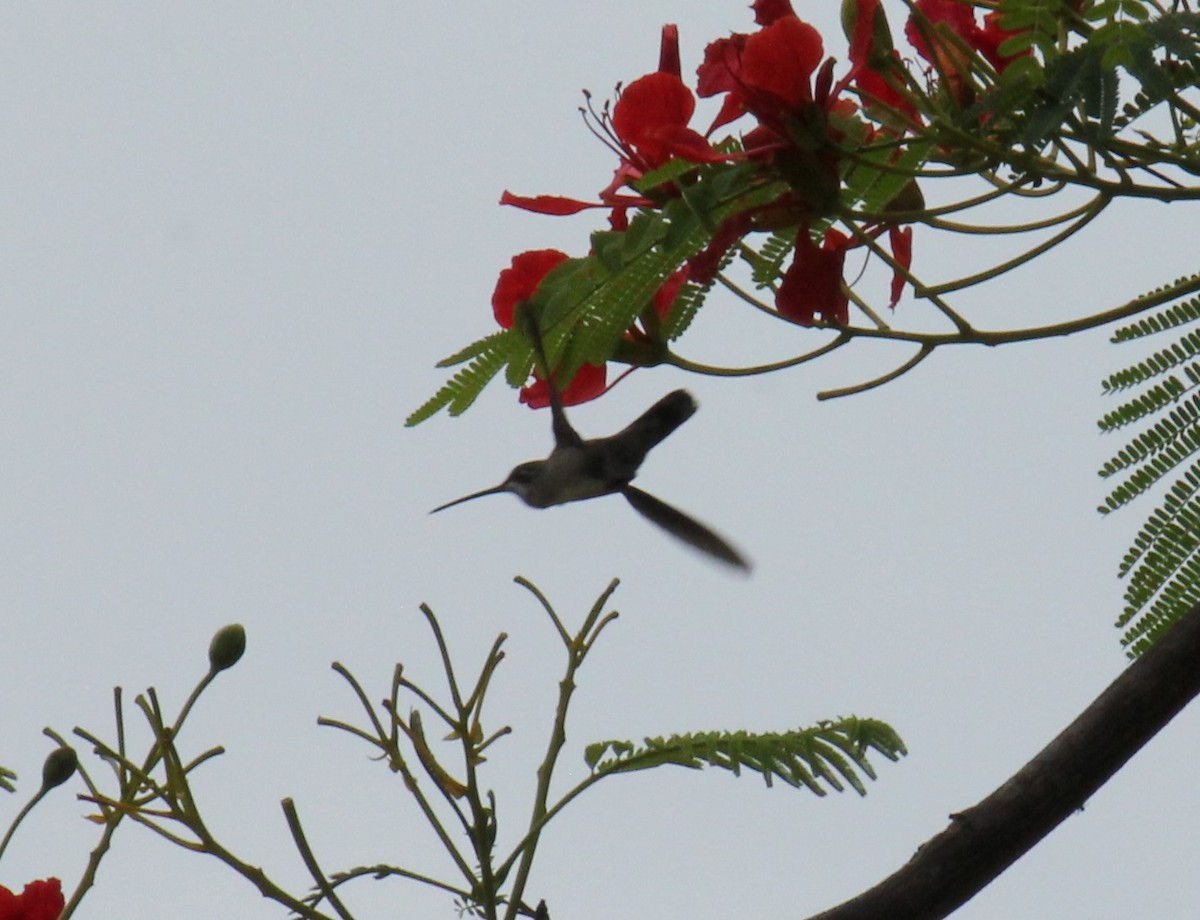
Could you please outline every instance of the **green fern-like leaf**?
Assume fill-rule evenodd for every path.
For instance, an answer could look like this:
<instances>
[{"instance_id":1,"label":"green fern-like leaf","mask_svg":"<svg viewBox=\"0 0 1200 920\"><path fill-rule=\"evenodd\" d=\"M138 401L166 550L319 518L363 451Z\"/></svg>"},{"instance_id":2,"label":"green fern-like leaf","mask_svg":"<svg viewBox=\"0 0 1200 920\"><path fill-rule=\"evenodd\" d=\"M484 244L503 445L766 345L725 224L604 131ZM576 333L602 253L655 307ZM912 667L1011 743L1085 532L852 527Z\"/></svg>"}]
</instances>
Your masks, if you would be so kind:
<instances>
[{"instance_id":1,"label":"green fern-like leaf","mask_svg":"<svg viewBox=\"0 0 1200 920\"><path fill-rule=\"evenodd\" d=\"M831 789L840 792L848 785L864 796L867 790L860 774L874 780L876 773L867 756L872 750L893 761L908 752L894 729L879 720L848 718L820 723L812 728L780 733L713 732L673 735L667 738L646 738L641 746L629 741L604 741L587 746L584 760L595 773L627 773L668 764L696 769L707 766L725 769L737 776L745 769L761 774L768 787L777 779L795 788L803 787L822 797Z\"/></svg>"},{"instance_id":2,"label":"green fern-like leaf","mask_svg":"<svg viewBox=\"0 0 1200 920\"><path fill-rule=\"evenodd\" d=\"M1004 46L1014 38L1020 40L1011 49L1002 46L1002 54L1009 55L1026 47L1035 47L1041 50L1045 56L1053 56L1058 42L1059 23L1064 13L1062 0L1001 0L996 9L1001 15L1000 24L1003 29L1014 34L1011 38L1006 40Z\"/></svg>"},{"instance_id":3,"label":"green fern-like leaf","mask_svg":"<svg viewBox=\"0 0 1200 920\"><path fill-rule=\"evenodd\" d=\"M1115 343L1130 341L1191 324L1200 318L1200 297L1194 296L1189 299L1168 307L1154 314L1140 317L1134 322L1116 329L1109 340ZM1194 292L1200 283L1200 273L1178 278L1175 282L1137 298L1151 306Z\"/></svg>"},{"instance_id":4,"label":"green fern-like leaf","mask_svg":"<svg viewBox=\"0 0 1200 920\"><path fill-rule=\"evenodd\" d=\"M1115 625L1123 631L1122 642L1131 658L1142 653L1200 598L1200 330L1190 330L1166 347L1105 379L1104 392L1125 394L1125 402L1102 418L1099 425L1104 432L1133 427L1135 432L1098 472L1105 478L1122 477L1098 509L1103 513L1114 511L1173 477L1160 504L1150 513L1121 562L1117 574L1127 580L1123 609ZM1113 335L1113 342L1130 342L1200 320L1200 297L1194 297L1171 304L1120 329ZM1183 297L1194 291L1200 276L1192 276L1140 299L1162 303L1177 290Z\"/></svg>"},{"instance_id":5,"label":"green fern-like leaf","mask_svg":"<svg viewBox=\"0 0 1200 920\"><path fill-rule=\"evenodd\" d=\"M607 254L609 261L598 270L585 271L598 260L591 256L575 274L586 277L588 284L549 290L544 315L562 334L547 333L549 359L563 377L568 378L585 362L600 364L613 355L619 341L661 286L685 261L700 252L711 241L713 230L729 217L772 200L780 191L777 186L743 187L751 173L743 166L702 171L700 180L684 189L681 197L666 202L659 210L643 212L636 216L623 237L635 229L644 246L622 245L617 268L611 247ZM666 332L670 339L681 334L704 301L703 293L694 288L687 292L688 303ZM544 299L540 288L537 300Z\"/></svg>"},{"instance_id":6,"label":"green fern-like leaf","mask_svg":"<svg viewBox=\"0 0 1200 920\"><path fill-rule=\"evenodd\" d=\"M1144 29L1151 44L1160 47L1169 53L1175 61L1194 66L1200 65L1200 13L1185 11L1175 11L1164 14L1145 23ZM1194 85L1194 81L1190 83L1180 81L1168 70L1168 74L1177 88Z\"/></svg>"},{"instance_id":7,"label":"green fern-like leaf","mask_svg":"<svg viewBox=\"0 0 1200 920\"><path fill-rule=\"evenodd\" d=\"M1107 513L1127 504L1150 489L1182 463L1195 453L1200 444L1200 435L1192 431L1181 442L1167 445L1159 451L1146 456L1134 470L1126 480L1112 490L1100 509L1102 513Z\"/></svg>"},{"instance_id":8,"label":"green fern-like leaf","mask_svg":"<svg viewBox=\"0 0 1200 920\"><path fill-rule=\"evenodd\" d=\"M762 288L775 283L781 275L783 263L794 250L798 227L794 226L772 232L759 249L757 257L752 264L751 276L756 286Z\"/></svg>"},{"instance_id":9,"label":"green fern-like leaf","mask_svg":"<svg viewBox=\"0 0 1200 920\"><path fill-rule=\"evenodd\" d=\"M782 182L762 184L757 180L753 163L708 164L672 163L653 175L656 182L670 179L674 196L657 207L637 212L623 231L602 231L592 235L590 256L563 261L542 280L530 306L537 314L549 363L558 379L569 380L584 363L602 364L613 357L630 326L641 316L665 281L688 260L697 255L711 242L714 232L730 218L778 199L787 189ZM523 386L534 363L530 343L521 333L499 333L476 342L442 362L442 366L470 362L407 420L413 426L447 407L452 414L462 413L478 396L480 391L506 367L505 379L511 387ZM692 286L666 333L671 338L683 333L704 301L705 291Z\"/></svg>"},{"instance_id":10,"label":"green fern-like leaf","mask_svg":"<svg viewBox=\"0 0 1200 920\"><path fill-rule=\"evenodd\" d=\"M1157 384L1143 394L1134 398L1114 411L1105 415L1100 421L1099 426L1103 432L1110 432L1134 423L1159 411L1178 400L1187 388L1175 375L1171 375L1161 384ZM1116 392L1117 388L1105 385L1105 392ZM1142 382L1137 380L1124 384L1122 388Z\"/></svg>"},{"instance_id":11,"label":"green fern-like leaf","mask_svg":"<svg viewBox=\"0 0 1200 920\"><path fill-rule=\"evenodd\" d=\"M469 345L457 352L438 362L435 366L439 368L451 367L492 352L500 345L500 341L508 336L508 331L501 330L484 337Z\"/></svg>"},{"instance_id":12,"label":"green fern-like leaf","mask_svg":"<svg viewBox=\"0 0 1200 920\"><path fill-rule=\"evenodd\" d=\"M1114 129L1119 131L1156 109L1163 99L1153 96L1140 89L1132 98L1122 106L1121 113L1115 120ZM1174 91L1190 88L1200 82L1200 61L1194 62L1181 56L1168 65L1164 64L1164 74L1169 80ZM1189 38L1184 40L1190 48L1190 55L1194 60L1196 51L1196 41ZM1152 23L1145 27L1149 30L1156 24Z\"/></svg>"},{"instance_id":13,"label":"green fern-like leaf","mask_svg":"<svg viewBox=\"0 0 1200 920\"><path fill-rule=\"evenodd\" d=\"M1031 104L1026 111L1026 118L1021 137L1023 144L1036 149L1068 119L1087 92L1100 79L1101 63L1101 49L1090 44L1081 46L1051 60L1045 70L1045 82L1040 95L1031 99Z\"/></svg>"},{"instance_id":14,"label":"green fern-like leaf","mask_svg":"<svg viewBox=\"0 0 1200 920\"><path fill-rule=\"evenodd\" d=\"M1091 81L1084 87L1084 111L1095 128L1095 135L1102 139L1110 138L1113 134L1119 98L1119 71L1115 69L1107 69L1101 68Z\"/></svg>"},{"instance_id":15,"label":"green fern-like leaf","mask_svg":"<svg viewBox=\"0 0 1200 920\"><path fill-rule=\"evenodd\" d=\"M1190 507L1189 502L1200 488L1200 468L1194 463L1170 488L1162 506L1154 511L1137 534L1131 547L1123 558L1118 570L1119 577L1124 577L1130 573L1141 558L1155 546L1159 540L1169 536L1165 529L1177 522L1181 514L1187 514Z\"/></svg>"},{"instance_id":16,"label":"green fern-like leaf","mask_svg":"<svg viewBox=\"0 0 1200 920\"><path fill-rule=\"evenodd\" d=\"M666 341L676 341L690 325L711 289L711 285L699 285L688 283L683 286L678 293L667 318L662 324L662 334Z\"/></svg>"},{"instance_id":17,"label":"green fern-like leaf","mask_svg":"<svg viewBox=\"0 0 1200 920\"><path fill-rule=\"evenodd\" d=\"M887 206L912 182L912 177L926 162L934 145L932 141L919 141L910 143L897 155L897 151L888 145L862 151L858 163L846 178L843 197L848 205L866 213L878 213L886 210Z\"/></svg>"},{"instance_id":18,"label":"green fern-like leaf","mask_svg":"<svg viewBox=\"0 0 1200 920\"><path fill-rule=\"evenodd\" d=\"M469 365L457 373L424 404L409 416L405 424L410 427L420 423L446 407L453 417L462 414L475 400L487 384L505 365L512 357L514 351L521 352L522 344L509 332L505 331L491 335L445 360L440 366L450 363L460 363L473 355Z\"/></svg>"},{"instance_id":19,"label":"green fern-like leaf","mask_svg":"<svg viewBox=\"0 0 1200 920\"><path fill-rule=\"evenodd\" d=\"M1189 551L1147 557L1139 570L1146 573L1144 581L1139 586L1139 591L1127 593L1127 604L1116 624L1119 628L1138 618L1122 637L1122 643L1132 658L1148 649L1159 636L1200 600L1200 555L1196 551L1195 540L1191 538ZM1196 523L1193 519L1188 525L1195 529Z\"/></svg>"},{"instance_id":20,"label":"green fern-like leaf","mask_svg":"<svg viewBox=\"0 0 1200 920\"><path fill-rule=\"evenodd\" d=\"M1105 479L1128 469L1140 467L1144 469L1155 461L1165 458L1171 461L1167 466L1168 470L1177 465L1200 446L1200 428L1196 425L1200 415L1200 394L1194 394L1165 417L1153 424L1150 429L1137 436L1102 467L1099 474Z\"/></svg>"},{"instance_id":21,"label":"green fern-like leaf","mask_svg":"<svg viewBox=\"0 0 1200 920\"><path fill-rule=\"evenodd\" d=\"M1110 376L1102 385L1105 392L1110 393L1144 383L1154 377L1159 376L1189 361L1200 354L1200 331L1187 334L1170 346L1133 366ZM1193 364L1187 371L1190 376L1197 373Z\"/></svg>"}]
</instances>

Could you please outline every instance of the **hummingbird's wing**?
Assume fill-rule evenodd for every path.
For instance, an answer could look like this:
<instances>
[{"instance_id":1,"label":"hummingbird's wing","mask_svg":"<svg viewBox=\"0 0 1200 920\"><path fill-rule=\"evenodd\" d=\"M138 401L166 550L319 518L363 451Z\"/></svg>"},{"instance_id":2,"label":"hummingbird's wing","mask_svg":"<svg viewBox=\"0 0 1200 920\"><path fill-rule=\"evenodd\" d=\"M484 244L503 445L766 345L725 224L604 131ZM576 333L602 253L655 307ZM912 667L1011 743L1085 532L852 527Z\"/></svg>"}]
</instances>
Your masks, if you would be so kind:
<instances>
[{"instance_id":1,"label":"hummingbird's wing","mask_svg":"<svg viewBox=\"0 0 1200 920\"><path fill-rule=\"evenodd\" d=\"M698 404L686 390L676 390L666 395L620 432L602 440L608 445L610 452L619 463L628 468L628 474L624 477L626 481L632 478L650 450L667 437L695 413Z\"/></svg>"},{"instance_id":2,"label":"hummingbird's wing","mask_svg":"<svg viewBox=\"0 0 1200 920\"><path fill-rule=\"evenodd\" d=\"M546 381L550 400L552 415L552 429L556 448L578 446L583 443L583 439L567 420L558 389L546 355L544 344L537 318L529 308L519 311L525 320L524 326L532 342L536 362L543 377Z\"/></svg>"},{"instance_id":3,"label":"hummingbird's wing","mask_svg":"<svg viewBox=\"0 0 1200 920\"><path fill-rule=\"evenodd\" d=\"M686 514L645 492L629 484L620 491L633 507L645 517L679 539L721 561L748 572L750 564L721 537Z\"/></svg>"}]
</instances>

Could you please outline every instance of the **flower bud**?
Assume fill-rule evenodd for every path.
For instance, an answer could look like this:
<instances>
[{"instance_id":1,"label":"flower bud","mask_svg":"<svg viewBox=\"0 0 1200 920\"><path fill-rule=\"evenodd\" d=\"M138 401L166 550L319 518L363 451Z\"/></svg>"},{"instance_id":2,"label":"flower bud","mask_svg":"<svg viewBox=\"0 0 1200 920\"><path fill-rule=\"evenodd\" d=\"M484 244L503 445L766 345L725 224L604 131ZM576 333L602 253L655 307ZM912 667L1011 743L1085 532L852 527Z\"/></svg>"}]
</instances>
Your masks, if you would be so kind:
<instances>
[{"instance_id":1,"label":"flower bud","mask_svg":"<svg viewBox=\"0 0 1200 920\"><path fill-rule=\"evenodd\" d=\"M210 671L214 673L230 668L239 661L245 650L246 636L244 627L240 624L231 624L219 629L214 636L209 648Z\"/></svg>"},{"instance_id":2,"label":"flower bud","mask_svg":"<svg viewBox=\"0 0 1200 920\"><path fill-rule=\"evenodd\" d=\"M74 749L68 746L62 746L51 752L44 761L42 773L42 790L48 790L64 783L72 777L77 768L77 755Z\"/></svg>"}]
</instances>

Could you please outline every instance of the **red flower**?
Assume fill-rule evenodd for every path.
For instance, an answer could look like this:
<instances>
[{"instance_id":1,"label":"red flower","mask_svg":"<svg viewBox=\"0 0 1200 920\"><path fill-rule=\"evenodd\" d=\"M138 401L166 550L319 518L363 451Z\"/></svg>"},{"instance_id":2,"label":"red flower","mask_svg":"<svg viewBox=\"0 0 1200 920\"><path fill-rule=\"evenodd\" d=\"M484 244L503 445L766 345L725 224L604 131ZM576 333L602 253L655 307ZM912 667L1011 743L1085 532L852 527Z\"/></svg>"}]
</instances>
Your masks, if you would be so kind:
<instances>
[{"instance_id":1,"label":"red flower","mask_svg":"<svg viewBox=\"0 0 1200 920\"><path fill-rule=\"evenodd\" d=\"M525 251L514 256L509 267L501 271L492 298L494 315L499 325L507 329L512 328L516 306L532 298L541 282L550 271L569 258L565 253L552 249ZM563 404L570 405L591 400L602 394L605 388L605 367L585 364L562 390ZM521 390L520 401L534 408L549 406L549 392L546 382L535 371L535 381Z\"/></svg>"},{"instance_id":2,"label":"red flower","mask_svg":"<svg viewBox=\"0 0 1200 920\"><path fill-rule=\"evenodd\" d=\"M606 366L585 363L578 370L566 387L562 389L560 395L563 405L574 405L592 400L603 394L606 389ZM550 405L548 383L539 375L535 374L535 381L520 390L520 401L533 409L545 408Z\"/></svg>"},{"instance_id":3,"label":"red flower","mask_svg":"<svg viewBox=\"0 0 1200 920\"><path fill-rule=\"evenodd\" d=\"M561 196L520 196L505 192L500 203L554 216L570 215L589 208L612 208L611 222L615 229L624 229L626 209L630 207L653 207L657 203L644 196L623 194L619 191L675 157L697 163L720 162L728 158L712 148L704 137L688 126L695 109L695 97L681 79L677 26L668 24L663 27L660 46L659 69L636 80L623 89L609 116L607 106L599 113L588 107L594 132L618 154L620 162L611 181L594 203Z\"/></svg>"},{"instance_id":4,"label":"red flower","mask_svg":"<svg viewBox=\"0 0 1200 920\"><path fill-rule=\"evenodd\" d=\"M821 323L844 326L849 320L849 301L843 280L843 271L846 252L861 244L835 229L828 229L820 246L813 241L808 227L802 227L797 236L793 261L785 273L776 295L776 307L781 315L807 326ZM906 271L911 267L913 227L876 225L865 231L877 239L886 229L894 258L898 266ZM908 280L904 271L895 270L890 285L890 307L894 309Z\"/></svg>"},{"instance_id":5,"label":"red flower","mask_svg":"<svg viewBox=\"0 0 1200 920\"><path fill-rule=\"evenodd\" d=\"M982 29L975 19L975 7L968 3L955 0L916 0L915 9L906 26L905 33L909 41L923 58L941 69L947 77L956 83L954 87L957 96L962 73L966 68L966 62L961 61L959 52L953 46L937 41L936 26L942 24L988 61L1000 73L1018 57L1030 54L1030 49L1009 57L1001 56L998 50L1000 43L1015 34L999 28L999 14L989 13ZM927 34L934 44L931 49ZM928 23L921 23L920 14Z\"/></svg>"},{"instance_id":6,"label":"red flower","mask_svg":"<svg viewBox=\"0 0 1200 920\"><path fill-rule=\"evenodd\" d=\"M595 399L608 390L606 366L584 363L560 394L563 405L574 405ZM665 280L651 300L658 322L666 321L680 292L689 279L689 268L686 264ZM644 330L635 322L625 334L625 340L630 343L641 343L649 346L652 351L662 347L654 320L643 319ZM521 390L519 401L535 409L550 405L548 384L540 375L535 374L535 381ZM624 374L639 366L636 350L626 351L622 359L634 364Z\"/></svg>"},{"instance_id":7,"label":"red flower","mask_svg":"<svg viewBox=\"0 0 1200 920\"><path fill-rule=\"evenodd\" d=\"M513 257L510 267L501 271L492 296L492 302L495 319L502 328L512 329L514 312L518 303L531 299L540 283L551 270L569 258L566 253L552 249L523 252Z\"/></svg>"},{"instance_id":8,"label":"red flower","mask_svg":"<svg viewBox=\"0 0 1200 920\"><path fill-rule=\"evenodd\" d=\"M791 187L792 193L774 204L792 209L801 221L832 212L838 203L841 183L837 142L843 139L842 126L856 108L852 101L838 98L848 81L833 85L833 58L825 60L822 39L816 29L789 13L778 3L765 3L755 9L763 16L766 10L777 17L752 35L735 35L709 44L697 75L699 95L727 94L710 132L748 112L758 120L758 125L741 137L746 156L770 165Z\"/></svg>"},{"instance_id":9,"label":"red flower","mask_svg":"<svg viewBox=\"0 0 1200 920\"><path fill-rule=\"evenodd\" d=\"M602 121L601 127L611 126L609 133L622 155L622 165L615 178L622 184L664 164L675 155L693 162L716 162L726 159L710 146L703 136L688 127L695 108L695 97L681 79L678 27L669 23L663 27L661 35L659 69L638 79L624 88L614 106L610 124Z\"/></svg>"},{"instance_id":10,"label":"red flower","mask_svg":"<svg viewBox=\"0 0 1200 920\"><path fill-rule=\"evenodd\" d=\"M618 171L624 181L636 178L678 156L693 162L716 162L724 160L699 133L687 127L695 109L695 100L691 91L677 74L659 71L639 78L623 90L614 107L611 123L613 131L623 153L624 172Z\"/></svg>"},{"instance_id":11,"label":"red flower","mask_svg":"<svg viewBox=\"0 0 1200 920\"><path fill-rule=\"evenodd\" d=\"M845 325L849 320L848 297L843 286L843 266L850 239L835 229L827 229L822 246L815 244L807 227L802 227L798 233L793 261L785 273L776 295L776 306L781 315L807 326L815 325L818 321L838 325Z\"/></svg>"},{"instance_id":12,"label":"red flower","mask_svg":"<svg viewBox=\"0 0 1200 920\"><path fill-rule=\"evenodd\" d=\"M921 27L918 13L924 16L931 28L943 23L954 33L960 36L970 44L970 37L977 28L973 7L957 0L916 0L915 7L916 12L910 16L905 28L905 34L909 41L921 56L931 63L937 64L937 52L942 49L931 49L925 38L925 30Z\"/></svg>"},{"instance_id":13,"label":"red flower","mask_svg":"<svg viewBox=\"0 0 1200 920\"><path fill-rule=\"evenodd\" d=\"M57 877L28 883L20 895L16 895L7 888L0 886L0 920L57 920L65 904L60 881Z\"/></svg>"},{"instance_id":14,"label":"red flower","mask_svg":"<svg viewBox=\"0 0 1200 920\"><path fill-rule=\"evenodd\" d=\"M824 55L822 39L816 29L791 14L783 14L752 35L738 34L712 42L706 49L704 61L698 70L697 92L702 96L728 94L709 132L735 119L745 112L750 112L775 133L786 136L779 119L786 112L798 113L815 97L811 88L812 77Z\"/></svg>"},{"instance_id":15,"label":"red flower","mask_svg":"<svg viewBox=\"0 0 1200 920\"><path fill-rule=\"evenodd\" d=\"M750 92L748 102L768 110L781 108L796 112L813 99L811 80L824 55L822 39L818 30L793 15L781 18L748 37L741 59L741 83L744 91Z\"/></svg>"}]
</instances>

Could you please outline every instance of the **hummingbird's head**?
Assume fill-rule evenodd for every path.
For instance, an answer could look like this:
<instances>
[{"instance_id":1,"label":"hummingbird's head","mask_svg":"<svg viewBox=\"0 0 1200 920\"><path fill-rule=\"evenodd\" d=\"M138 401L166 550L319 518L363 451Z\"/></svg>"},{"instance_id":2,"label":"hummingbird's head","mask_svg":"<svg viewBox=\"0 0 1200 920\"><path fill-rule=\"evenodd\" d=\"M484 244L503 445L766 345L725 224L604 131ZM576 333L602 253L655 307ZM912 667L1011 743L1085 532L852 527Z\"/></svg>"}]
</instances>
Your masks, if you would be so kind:
<instances>
[{"instance_id":1,"label":"hummingbird's head","mask_svg":"<svg viewBox=\"0 0 1200 920\"><path fill-rule=\"evenodd\" d=\"M531 501L533 486L545 461L528 461L515 466L500 487L500 489L511 492L519 497L528 504L535 504Z\"/></svg>"}]
</instances>

